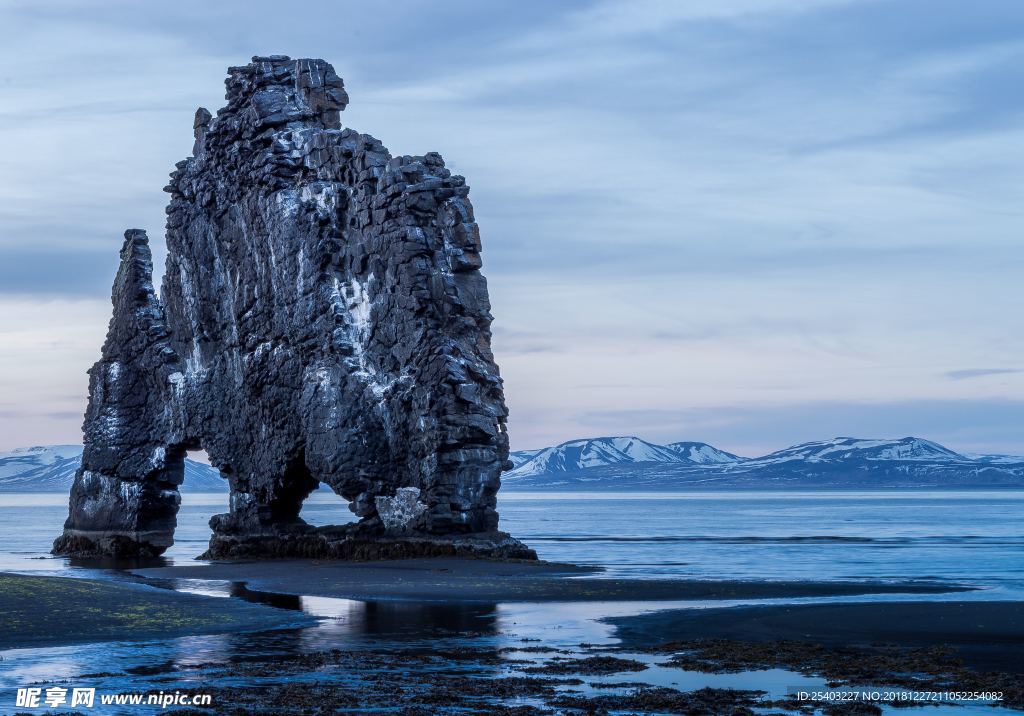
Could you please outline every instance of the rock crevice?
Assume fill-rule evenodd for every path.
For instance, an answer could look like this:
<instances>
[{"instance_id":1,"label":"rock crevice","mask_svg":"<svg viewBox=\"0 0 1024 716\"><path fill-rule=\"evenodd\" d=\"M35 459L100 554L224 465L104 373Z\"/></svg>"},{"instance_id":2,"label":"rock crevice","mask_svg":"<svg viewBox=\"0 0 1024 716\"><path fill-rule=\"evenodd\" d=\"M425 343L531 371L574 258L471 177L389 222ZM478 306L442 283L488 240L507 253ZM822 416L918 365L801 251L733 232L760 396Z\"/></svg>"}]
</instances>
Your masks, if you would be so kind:
<instances>
[{"instance_id":1,"label":"rock crevice","mask_svg":"<svg viewBox=\"0 0 1024 716\"><path fill-rule=\"evenodd\" d=\"M231 484L230 512L213 517L209 557L308 556L362 557L437 554L531 557L533 552L498 530L495 496L509 456L502 383L490 349L490 306L480 258L480 238L464 178L449 172L439 154L393 157L377 139L340 126L339 115L349 101L340 77L323 61L270 56L228 70L227 105L214 115L201 107L196 114L194 156L178 163L167 188L167 263L159 298L153 290L151 256L144 231L128 230L113 291L114 313L101 359L91 370L83 463L72 489L69 519L53 550L59 554L156 555L172 543L184 453L202 447ZM298 518L303 499L322 482L347 500L360 521L343 527L313 529Z\"/></svg>"}]
</instances>

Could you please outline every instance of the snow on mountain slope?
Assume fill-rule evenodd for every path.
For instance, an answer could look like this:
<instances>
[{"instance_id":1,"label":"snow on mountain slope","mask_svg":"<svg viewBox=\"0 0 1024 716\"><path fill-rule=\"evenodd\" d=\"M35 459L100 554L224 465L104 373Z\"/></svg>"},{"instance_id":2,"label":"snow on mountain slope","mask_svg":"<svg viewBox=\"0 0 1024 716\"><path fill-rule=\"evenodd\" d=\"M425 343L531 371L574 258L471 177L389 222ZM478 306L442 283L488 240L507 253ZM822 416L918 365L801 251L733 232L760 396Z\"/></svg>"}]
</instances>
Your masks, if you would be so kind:
<instances>
[{"instance_id":1,"label":"snow on mountain slope","mask_svg":"<svg viewBox=\"0 0 1024 716\"><path fill-rule=\"evenodd\" d=\"M904 460L938 462L968 462L969 458L931 441L913 437L898 439L861 439L849 437L838 437L830 440L810 442L794 446L752 460L747 464L774 464L791 461L800 461L809 463L859 460L884 461Z\"/></svg>"},{"instance_id":2,"label":"snow on mountain slope","mask_svg":"<svg viewBox=\"0 0 1024 716\"><path fill-rule=\"evenodd\" d=\"M0 492L69 492L74 476L80 465L82 445L52 445L17 449L0 454ZM182 490L199 492L227 491L227 484L215 468L186 458L185 465L185 477Z\"/></svg>"},{"instance_id":3,"label":"snow on mountain slope","mask_svg":"<svg viewBox=\"0 0 1024 716\"><path fill-rule=\"evenodd\" d=\"M865 439L842 437L829 440L808 442L753 459L741 458L703 443L681 442L662 447L634 438L604 438L576 440L538 452L536 456L505 475L505 485L511 489L598 490L754 489L879 488L1024 488L1024 458L996 455L966 456L931 441L912 437L897 439Z\"/></svg>"},{"instance_id":4,"label":"snow on mountain slope","mask_svg":"<svg viewBox=\"0 0 1024 716\"><path fill-rule=\"evenodd\" d=\"M1017 465L1024 464L1024 457L1020 456L996 454L963 453L964 456L976 462L993 465Z\"/></svg>"},{"instance_id":5,"label":"snow on mountain slope","mask_svg":"<svg viewBox=\"0 0 1024 716\"><path fill-rule=\"evenodd\" d=\"M698 464L722 464L738 462L746 459L728 452L724 451L702 442L688 442L684 441L671 443L665 446L681 456L686 460Z\"/></svg>"},{"instance_id":6,"label":"snow on mountain slope","mask_svg":"<svg viewBox=\"0 0 1024 716\"><path fill-rule=\"evenodd\" d=\"M80 461L82 447L74 445L56 445L18 448L6 453L0 453L0 491L45 491L56 490L65 485L69 488Z\"/></svg>"},{"instance_id":7,"label":"snow on mountain slope","mask_svg":"<svg viewBox=\"0 0 1024 716\"><path fill-rule=\"evenodd\" d=\"M605 465L619 465L625 463L656 462L687 462L686 458L667 447L654 444L634 436L620 437L595 437L587 439L571 440L553 448L546 448L505 475L509 477L567 472Z\"/></svg>"},{"instance_id":8,"label":"snow on mountain slope","mask_svg":"<svg viewBox=\"0 0 1024 716\"><path fill-rule=\"evenodd\" d=\"M0 453L0 459L10 458L15 459L25 459L32 460L40 464L52 464L61 459L76 458L82 454L82 447L78 445L49 445L17 448L5 453Z\"/></svg>"},{"instance_id":9,"label":"snow on mountain slope","mask_svg":"<svg viewBox=\"0 0 1024 716\"><path fill-rule=\"evenodd\" d=\"M683 462L684 458L667 447L653 444L636 437L629 436L573 440L540 451L533 457L505 475L512 478L524 476L567 472L613 464L648 462Z\"/></svg>"},{"instance_id":10,"label":"snow on mountain slope","mask_svg":"<svg viewBox=\"0 0 1024 716\"><path fill-rule=\"evenodd\" d=\"M513 465L513 469L518 467L531 459L538 454L542 450L536 449L534 450L527 450L513 451L509 453L509 458Z\"/></svg>"}]
</instances>

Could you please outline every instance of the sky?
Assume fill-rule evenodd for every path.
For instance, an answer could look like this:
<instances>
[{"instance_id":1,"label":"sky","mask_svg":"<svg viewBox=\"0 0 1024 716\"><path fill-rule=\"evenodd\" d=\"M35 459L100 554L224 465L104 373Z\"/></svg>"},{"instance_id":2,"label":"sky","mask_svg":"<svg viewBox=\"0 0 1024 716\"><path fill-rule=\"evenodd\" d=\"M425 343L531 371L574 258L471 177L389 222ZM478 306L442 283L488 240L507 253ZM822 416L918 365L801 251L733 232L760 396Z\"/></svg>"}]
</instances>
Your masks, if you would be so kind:
<instances>
[{"instance_id":1,"label":"sky","mask_svg":"<svg viewBox=\"0 0 1024 716\"><path fill-rule=\"evenodd\" d=\"M760 455L798 442L835 437L927 437L964 452L1024 453L1024 202L1024 5L1016 0L734 0L550 2L544 0L341 2L77 2L0 0L0 440L0 448L80 441L89 366L97 359L110 313L110 288L125 227L146 228L163 265L164 185L174 163L191 154L193 111L222 106L226 67L266 54L324 58L334 65L352 99L341 123L380 138L396 155L441 151L449 167L467 177L481 232L495 320L493 345L505 382L513 449L537 448L584 436L637 435L653 441L702 440L739 454Z\"/></svg>"}]
</instances>

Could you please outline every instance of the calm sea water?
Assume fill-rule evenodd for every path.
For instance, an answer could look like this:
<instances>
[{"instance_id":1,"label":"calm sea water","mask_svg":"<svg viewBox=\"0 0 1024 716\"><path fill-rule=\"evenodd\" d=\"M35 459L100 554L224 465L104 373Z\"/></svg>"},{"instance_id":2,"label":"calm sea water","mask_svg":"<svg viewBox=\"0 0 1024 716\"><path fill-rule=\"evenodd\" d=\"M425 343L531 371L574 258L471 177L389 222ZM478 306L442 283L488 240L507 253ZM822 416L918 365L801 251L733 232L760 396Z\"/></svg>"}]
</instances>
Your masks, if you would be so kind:
<instances>
[{"instance_id":1,"label":"calm sea water","mask_svg":"<svg viewBox=\"0 0 1024 716\"><path fill-rule=\"evenodd\" d=\"M639 578L670 576L715 579L864 579L903 580L909 578L962 582L987 588L973 597L987 599L1024 597L1024 491L983 492L747 492L667 493L638 495L607 493L502 493L499 504L502 527L535 548L542 559L600 565L614 574ZM51 494L0 494L0 570L67 571L65 560L44 558L66 515L66 496ZM204 550L210 534L207 522L212 515L226 510L226 494L184 494L175 544L166 555L177 563L189 562ZM308 499L301 515L313 524L341 523L353 519L344 500L319 491Z\"/></svg>"},{"instance_id":2,"label":"calm sea water","mask_svg":"<svg viewBox=\"0 0 1024 716\"><path fill-rule=\"evenodd\" d=\"M609 573L641 579L668 576L709 579L939 580L978 586L980 591L951 595L956 599L1024 599L1024 492L738 492L625 495L604 493L504 493L499 502L503 528L527 542L544 559L605 566ZM426 604L290 597L284 605L323 618L318 625L304 629L6 651L0 657L0 711L11 702L15 688L27 684L82 680L81 674L102 671L111 675L90 679L103 692L154 691L171 687L157 676L128 676L130 668L161 663L225 665L254 653L290 655L297 651L330 649L386 649L413 643L434 650L465 645L513 648L527 638L572 651L582 643L614 643L614 631L597 618L671 606L706 606L700 603L532 604ZM125 578L121 575L77 568L47 553L66 516L66 496L49 494L0 494L0 570ZM692 689L705 686L759 688L778 698L795 688L814 690L826 686L822 680L778 669L734 674L705 674L653 666L645 672L599 677L598 681L634 681ZM206 548L209 516L226 510L226 494L185 494L175 543L166 556L176 563L188 563ZM302 517L317 525L352 520L343 500L319 492L307 500ZM174 588L228 597L231 585L180 580ZM929 714L981 714L993 711L983 703L964 706L926 707ZM204 667L173 687L219 685ZM945 599L945 595L915 595L911 599ZM856 599L902 599L899 594ZM131 713L159 713L159 709L138 708Z\"/></svg>"}]
</instances>

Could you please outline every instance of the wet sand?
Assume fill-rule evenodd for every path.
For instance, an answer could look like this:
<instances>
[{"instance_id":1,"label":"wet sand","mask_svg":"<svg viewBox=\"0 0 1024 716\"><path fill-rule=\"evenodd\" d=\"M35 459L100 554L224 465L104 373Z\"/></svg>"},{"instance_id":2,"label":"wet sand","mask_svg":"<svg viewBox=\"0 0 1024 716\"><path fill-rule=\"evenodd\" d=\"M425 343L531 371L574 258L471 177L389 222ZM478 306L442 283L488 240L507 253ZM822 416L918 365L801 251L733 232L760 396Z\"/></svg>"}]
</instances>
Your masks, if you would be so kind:
<instances>
[{"instance_id":1,"label":"wet sand","mask_svg":"<svg viewBox=\"0 0 1024 716\"><path fill-rule=\"evenodd\" d=\"M997 689L1006 693L1005 706L1024 707L1015 670L1024 639L1024 608L1013 602L927 602L922 601L683 609L611 618L622 644L533 644L533 637L497 647L477 619L445 630L445 641L430 649L390 641L314 640L300 650L287 638L264 651L239 641L242 659L160 660L100 676L114 680L117 690L151 690L158 684L206 684L193 690L215 693L217 713L310 713L326 703L370 710L391 709L400 699L410 715L466 712L531 716L567 709L589 713L613 710L635 713L748 713L755 708L806 713L805 703L767 700L764 692L719 688L680 691L645 678L655 667L717 673L783 668L841 684L892 684L912 688ZM135 569L143 578L224 580L263 593L349 598L379 602L384 600L433 602L708 600L904 592L929 593L964 589L915 581L903 584L647 580L597 578L598 570L559 564L446 559L371 563L297 561L230 563ZM117 582L0 574L0 648L110 639L162 639L189 634L274 629L314 622L300 612L270 609L236 599L212 598ZM964 665L935 645L967 649ZM599 682L612 675L630 678L618 684ZM240 677L259 685L236 686ZM312 689L307 677L315 672L318 681Z\"/></svg>"},{"instance_id":2,"label":"wet sand","mask_svg":"<svg viewBox=\"0 0 1024 716\"><path fill-rule=\"evenodd\" d=\"M907 647L949 646L953 648L967 665L980 669L1024 673L1024 602L995 601L989 602L889 602L740 607L691 610L669 610L632 616L608 618L625 647L647 648L665 643L715 639L745 642L799 641L834 647L861 646L884 643Z\"/></svg>"},{"instance_id":3,"label":"wet sand","mask_svg":"<svg viewBox=\"0 0 1024 716\"><path fill-rule=\"evenodd\" d=\"M292 613L234 600L179 593L143 586L96 580L0 573L0 649L23 648L105 641L168 639L186 635L252 631L313 624L316 620L301 613Z\"/></svg>"},{"instance_id":4,"label":"wet sand","mask_svg":"<svg viewBox=\"0 0 1024 716\"><path fill-rule=\"evenodd\" d=\"M370 562L295 560L251 562L229 562L132 570L137 574L149 578L214 580L245 583L250 590L312 596L367 600L402 600L459 602L642 601L707 600L835 596L892 593L916 593L921 594L969 591L970 587L922 582L889 583L869 582L816 582L714 581L667 579L633 579L594 577L600 569L553 563L436 558Z\"/></svg>"}]
</instances>

